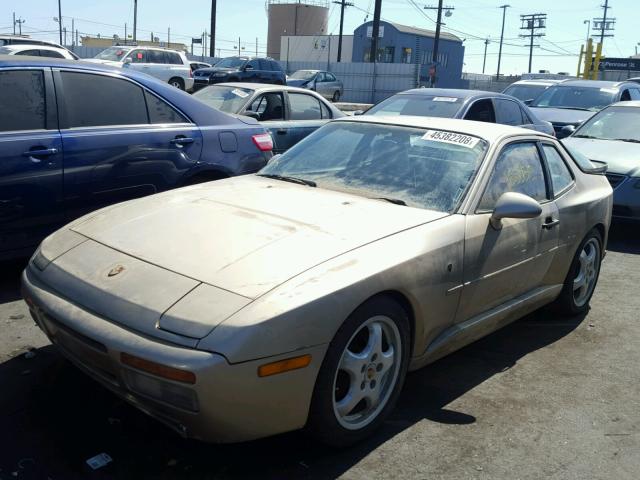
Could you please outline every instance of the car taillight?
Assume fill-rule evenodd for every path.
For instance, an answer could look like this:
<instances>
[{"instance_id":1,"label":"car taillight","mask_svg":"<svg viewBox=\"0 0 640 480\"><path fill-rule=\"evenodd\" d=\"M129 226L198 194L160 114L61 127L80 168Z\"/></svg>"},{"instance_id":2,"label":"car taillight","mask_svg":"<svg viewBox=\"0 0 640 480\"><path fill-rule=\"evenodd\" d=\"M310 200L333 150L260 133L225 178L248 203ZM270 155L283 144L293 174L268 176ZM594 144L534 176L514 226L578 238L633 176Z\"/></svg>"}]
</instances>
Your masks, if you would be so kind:
<instances>
[{"instance_id":1,"label":"car taillight","mask_svg":"<svg viewBox=\"0 0 640 480\"><path fill-rule=\"evenodd\" d=\"M258 148L259 150L264 152L273 150L273 141L271 135L268 133L261 133L263 134L252 135L252 139L254 143Z\"/></svg>"},{"instance_id":2,"label":"car taillight","mask_svg":"<svg viewBox=\"0 0 640 480\"><path fill-rule=\"evenodd\" d=\"M193 72L190 68L189 70L189 77L192 78L193 78Z\"/></svg>"}]
</instances>

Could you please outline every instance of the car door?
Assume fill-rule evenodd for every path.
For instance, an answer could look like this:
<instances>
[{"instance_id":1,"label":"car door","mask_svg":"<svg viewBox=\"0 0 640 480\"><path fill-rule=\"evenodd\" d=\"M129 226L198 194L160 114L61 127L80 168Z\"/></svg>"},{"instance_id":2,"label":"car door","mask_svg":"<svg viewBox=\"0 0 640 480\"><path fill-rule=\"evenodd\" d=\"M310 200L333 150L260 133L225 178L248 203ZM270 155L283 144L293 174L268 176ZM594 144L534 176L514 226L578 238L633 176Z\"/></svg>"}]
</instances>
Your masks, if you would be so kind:
<instances>
[{"instance_id":1,"label":"car door","mask_svg":"<svg viewBox=\"0 0 640 480\"><path fill-rule=\"evenodd\" d=\"M197 164L202 147L202 136L198 127L159 96L128 79L114 75L62 70L53 72L56 88L59 93L60 128L64 152L65 200L68 216L72 218L102 206L150 194L177 186L186 172Z\"/></svg>"},{"instance_id":2,"label":"car door","mask_svg":"<svg viewBox=\"0 0 640 480\"><path fill-rule=\"evenodd\" d=\"M5 69L0 72L0 111L12 113L0 115L0 258L11 256L11 252L37 245L43 238L61 225L64 221L62 195L63 181L62 166L63 157L61 139L57 124L56 101L50 69Z\"/></svg>"},{"instance_id":3,"label":"car door","mask_svg":"<svg viewBox=\"0 0 640 480\"><path fill-rule=\"evenodd\" d=\"M513 126L522 126L523 124L522 112L518 103L509 99L499 98L494 98L493 100L496 117L496 123Z\"/></svg>"},{"instance_id":4,"label":"car door","mask_svg":"<svg viewBox=\"0 0 640 480\"><path fill-rule=\"evenodd\" d=\"M250 101L245 109L241 114L251 112L257 115L260 122L271 134L274 146L273 150L273 154L282 153L289 147L289 123L285 119L285 101L283 91L259 93Z\"/></svg>"},{"instance_id":5,"label":"car door","mask_svg":"<svg viewBox=\"0 0 640 480\"><path fill-rule=\"evenodd\" d=\"M150 62L150 50L142 49L135 49L129 53L129 54L126 58L130 58L131 62L129 63L125 61L124 66L131 69L155 76L153 72L153 66Z\"/></svg>"},{"instance_id":6,"label":"car door","mask_svg":"<svg viewBox=\"0 0 640 480\"><path fill-rule=\"evenodd\" d=\"M498 154L483 192L474 211L468 215L465 230L464 280L460 303L456 318L457 323L464 322L519 297L532 293L544 283L558 245L558 210L549 187L548 175L543 163L539 148L535 141L516 141L504 145ZM491 214L498 198L505 192L518 192L529 196L540 202L543 214L533 219L503 219L501 229L495 229L490 223Z\"/></svg>"},{"instance_id":7,"label":"car door","mask_svg":"<svg viewBox=\"0 0 640 480\"><path fill-rule=\"evenodd\" d=\"M287 92L287 111L286 115L287 122L285 127L286 131L278 137L284 137L285 150L294 145L328 121L328 119L323 117L323 111L319 99L311 94L292 92Z\"/></svg>"},{"instance_id":8,"label":"car door","mask_svg":"<svg viewBox=\"0 0 640 480\"><path fill-rule=\"evenodd\" d=\"M462 118L467 120L471 120L492 123L496 122L495 110L492 102L490 98L481 98L471 102L467 108L465 114L462 108L456 116L456 118ZM462 113L462 117L458 116Z\"/></svg>"},{"instance_id":9,"label":"car door","mask_svg":"<svg viewBox=\"0 0 640 480\"><path fill-rule=\"evenodd\" d=\"M324 72L318 72L316 75L314 82L315 82L315 86L314 90L325 98L327 95L327 86L326 77Z\"/></svg>"},{"instance_id":10,"label":"car door","mask_svg":"<svg viewBox=\"0 0 640 480\"><path fill-rule=\"evenodd\" d=\"M244 68L244 81L257 83L261 81L261 77L260 64L258 59L254 59L249 61Z\"/></svg>"}]
</instances>

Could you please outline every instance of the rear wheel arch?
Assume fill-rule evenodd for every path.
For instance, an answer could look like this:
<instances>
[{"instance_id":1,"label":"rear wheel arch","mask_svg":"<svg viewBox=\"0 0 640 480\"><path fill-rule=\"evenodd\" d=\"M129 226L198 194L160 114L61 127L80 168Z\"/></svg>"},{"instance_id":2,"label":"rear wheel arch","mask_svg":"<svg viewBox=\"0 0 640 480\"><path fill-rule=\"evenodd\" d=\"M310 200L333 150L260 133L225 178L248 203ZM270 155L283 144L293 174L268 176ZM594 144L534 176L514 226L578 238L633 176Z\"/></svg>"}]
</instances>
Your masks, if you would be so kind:
<instances>
[{"instance_id":1,"label":"rear wheel arch","mask_svg":"<svg viewBox=\"0 0 640 480\"><path fill-rule=\"evenodd\" d=\"M604 242L606 242L606 229L604 225L605 224L599 223L594 226L595 231L596 229L600 235L601 239L603 243L602 248L602 253L604 256L605 247Z\"/></svg>"}]
</instances>

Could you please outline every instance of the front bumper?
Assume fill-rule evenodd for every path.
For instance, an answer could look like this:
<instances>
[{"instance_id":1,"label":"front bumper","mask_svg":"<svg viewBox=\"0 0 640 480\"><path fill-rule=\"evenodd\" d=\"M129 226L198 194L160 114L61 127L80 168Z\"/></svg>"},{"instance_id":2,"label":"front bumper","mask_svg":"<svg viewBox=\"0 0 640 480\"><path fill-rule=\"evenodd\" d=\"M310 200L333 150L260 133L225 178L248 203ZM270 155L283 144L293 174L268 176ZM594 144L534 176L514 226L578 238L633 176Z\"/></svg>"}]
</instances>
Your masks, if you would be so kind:
<instances>
[{"instance_id":1,"label":"front bumper","mask_svg":"<svg viewBox=\"0 0 640 480\"><path fill-rule=\"evenodd\" d=\"M22 276L23 295L37 324L49 338L69 360L97 381L144 412L166 424L183 436L212 442L227 443L251 440L301 428L306 422L315 380L327 346L317 346L269 358L231 364L221 355L160 342L117 325L86 310L57 294L37 278L37 272L29 265ZM121 352L175 368L196 373L196 383L192 385L176 382L136 370L121 363ZM142 394L132 379L141 377L146 382L160 383L169 388L176 388L195 399L195 408L188 408ZM257 377L258 367L263 364L307 353L312 355L311 364L306 368L268 377Z\"/></svg>"},{"instance_id":2,"label":"front bumper","mask_svg":"<svg viewBox=\"0 0 640 480\"><path fill-rule=\"evenodd\" d=\"M613 188L613 211L612 215L614 219L626 221L640 221L640 178L636 177L631 177L608 173L607 177Z\"/></svg>"}]
</instances>

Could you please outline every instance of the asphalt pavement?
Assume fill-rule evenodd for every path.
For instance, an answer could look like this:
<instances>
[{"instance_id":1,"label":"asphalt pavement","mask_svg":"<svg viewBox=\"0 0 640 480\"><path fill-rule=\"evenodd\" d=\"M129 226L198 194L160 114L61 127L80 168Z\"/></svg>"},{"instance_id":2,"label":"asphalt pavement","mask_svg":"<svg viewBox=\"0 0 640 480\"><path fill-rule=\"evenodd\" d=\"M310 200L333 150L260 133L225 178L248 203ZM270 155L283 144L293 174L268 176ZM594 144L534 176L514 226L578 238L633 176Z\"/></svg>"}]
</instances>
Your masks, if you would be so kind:
<instances>
[{"instance_id":1,"label":"asphalt pavement","mask_svg":"<svg viewBox=\"0 0 640 480\"><path fill-rule=\"evenodd\" d=\"M205 478L210 479L255 478L292 478L523 479L594 479L637 480L640 473L640 228L614 226L609 249L588 315L563 319L543 309L421 370L410 374L395 413L373 438L352 448L336 450L320 445L298 432L238 445L213 445L184 440L162 425L112 395L64 360L34 325L19 294L19 275L25 263L0 264L0 480L23 479ZM91 470L85 460L104 452L114 460L102 468Z\"/></svg>"}]
</instances>

